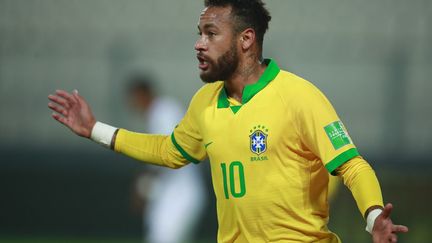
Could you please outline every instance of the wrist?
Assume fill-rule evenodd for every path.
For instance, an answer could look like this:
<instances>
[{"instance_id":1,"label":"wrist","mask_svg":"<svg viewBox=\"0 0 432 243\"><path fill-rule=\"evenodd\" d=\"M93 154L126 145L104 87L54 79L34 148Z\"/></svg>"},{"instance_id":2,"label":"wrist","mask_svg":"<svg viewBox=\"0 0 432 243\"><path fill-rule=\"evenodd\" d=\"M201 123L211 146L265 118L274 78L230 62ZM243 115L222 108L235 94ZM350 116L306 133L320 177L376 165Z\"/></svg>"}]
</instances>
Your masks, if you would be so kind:
<instances>
[{"instance_id":1,"label":"wrist","mask_svg":"<svg viewBox=\"0 0 432 243\"><path fill-rule=\"evenodd\" d=\"M96 121L93 127L91 132L90 139L100 144L105 147L110 148L112 147L112 140L114 135L118 129L118 128L109 125L101 122Z\"/></svg>"},{"instance_id":2,"label":"wrist","mask_svg":"<svg viewBox=\"0 0 432 243\"><path fill-rule=\"evenodd\" d=\"M365 230L371 234L372 234L372 232L376 218L381 214L383 210L381 208L377 208L372 210L368 213L366 220L367 225L366 226Z\"/></svg>"},{"instance_id":3,"label":"wrist","mask_svg":"<svg viewBox=\"0 0 432 243\"><path fill-rule=\"evenodd\" d=\"M89 139L91 139L91 135L94 127L97 121L93 119L90 122L89 129L86 129L84 135L80 135L84 137L85 137Z\"/></svg>"}]
</instances>

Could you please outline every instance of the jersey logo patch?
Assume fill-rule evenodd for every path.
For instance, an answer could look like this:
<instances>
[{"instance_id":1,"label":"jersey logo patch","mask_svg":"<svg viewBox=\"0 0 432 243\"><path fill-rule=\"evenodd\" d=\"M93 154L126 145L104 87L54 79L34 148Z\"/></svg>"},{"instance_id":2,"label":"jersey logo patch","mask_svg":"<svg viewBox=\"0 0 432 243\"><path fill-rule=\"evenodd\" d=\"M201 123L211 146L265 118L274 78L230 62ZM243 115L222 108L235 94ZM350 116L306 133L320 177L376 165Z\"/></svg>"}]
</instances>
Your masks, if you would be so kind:
<instances>
[{"instance_id":1,"label":"jersey logo patch","mask_svg":"<svg viewBox=\"0 0 432 243\"><path fill-rule=\"evenodd\" d=\"M351 144L352 144L352 141L346 129L341 121L336 121L324 127L324 129L334 148L336 150L346 145Z\"/></svg>"},{"instance_id":2,"label":"jersey logo patch","mask_svg":"<svg viewBox=\"0 0 432 243\"><path fill-rule=\"evenodd\" d=\"M267 150L267 141L268 133L267 135L268 130L263 126L259 125L254 127L254 128L250 130L251 133L249 137L250 137L250 150L254 153L258 155L262 154L263 153Z\"/></svg>"}]
</instances>

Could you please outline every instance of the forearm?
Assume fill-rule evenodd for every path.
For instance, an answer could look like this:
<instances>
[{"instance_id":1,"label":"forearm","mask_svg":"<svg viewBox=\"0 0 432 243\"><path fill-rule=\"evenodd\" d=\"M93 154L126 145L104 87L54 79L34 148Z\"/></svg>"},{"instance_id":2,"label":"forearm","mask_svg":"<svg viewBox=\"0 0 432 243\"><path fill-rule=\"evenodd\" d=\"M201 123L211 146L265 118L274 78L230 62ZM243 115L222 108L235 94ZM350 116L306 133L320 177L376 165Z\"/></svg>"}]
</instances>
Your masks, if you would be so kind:
<instances>
[{"instance_id":1,"label":"forearm","mask_svg":"<svg viewBox=\"0 0 432 243\"><path fill-rule=\"evenodd\" d=\"M133 158L144 162L158 165L173 168L180 168L189 162L183 157L170 140L169 136L145 134L141 133L136 133L114 127L97 121L92 130L90 139L106 147Z\"/></svg>"},{"instance_id":2,"label":"forearm","mask_svg":"<svg viewBox=\"0 0 432 243\"><path fill-rule=\"evenodd\" d=\"M188 163L177 150L172 143L169 136L163 135L156 135L140 133L131 132L124 129L119 129L113 138L112 147L115 151L141 161L153 164L173 168L179 168Z\"/></svg>"},{"instance_id":3,"label":"forearm","mask_svg":"<svg viewBox=\"0 0 432 243\"><path fill-rule=\"evenodd\" d=\"M341 178L344 183L351 191L359 209L362 215L366 218L369 211L375 208L382 207L383 203L382 195L379 183L374 171L370 166L362 157L356 157L342 165L336 170L336 174Z\"/></svg>"}]
</instances>

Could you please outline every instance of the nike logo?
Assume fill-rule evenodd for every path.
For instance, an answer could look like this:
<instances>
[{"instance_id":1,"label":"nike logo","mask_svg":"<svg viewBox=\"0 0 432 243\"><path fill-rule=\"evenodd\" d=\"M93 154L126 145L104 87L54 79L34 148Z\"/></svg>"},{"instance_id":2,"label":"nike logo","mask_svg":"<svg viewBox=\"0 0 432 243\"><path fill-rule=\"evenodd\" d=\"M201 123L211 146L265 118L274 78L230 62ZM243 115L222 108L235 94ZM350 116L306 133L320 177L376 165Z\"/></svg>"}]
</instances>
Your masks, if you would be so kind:
<instances>
[{"instance_id":1,"label":"nike logo","mask_svg":"<svg viewBox=\"0 0 432 243\"><path fill-rule=\"evenodd\" d=\"M206 148L214 142L210 142L206 144L203 146Z\"/></svg>"}]
</instances>

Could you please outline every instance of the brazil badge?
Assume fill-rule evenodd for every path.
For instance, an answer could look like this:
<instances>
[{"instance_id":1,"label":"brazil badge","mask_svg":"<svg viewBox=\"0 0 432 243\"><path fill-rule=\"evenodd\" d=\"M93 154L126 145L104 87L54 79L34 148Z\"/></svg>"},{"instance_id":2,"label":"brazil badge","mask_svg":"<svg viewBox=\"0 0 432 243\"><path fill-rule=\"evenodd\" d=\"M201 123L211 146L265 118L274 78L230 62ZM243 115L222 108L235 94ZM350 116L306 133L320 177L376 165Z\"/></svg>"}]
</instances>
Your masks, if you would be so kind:
<instances>
[{"instance_id":1,"label":"brazil badge","mask_svg":"<svg viewBox=\"0 0 432 243\"><path fill-rule=\"evenodd\" d=\"M267 135L268 130L263 126L259 125L252 128L254 129L249 131L251 132L250 136L250 149L254 154L259 155L263 153L267 150L267 141L268 133Z\"/></svg>"}]
</instances>

